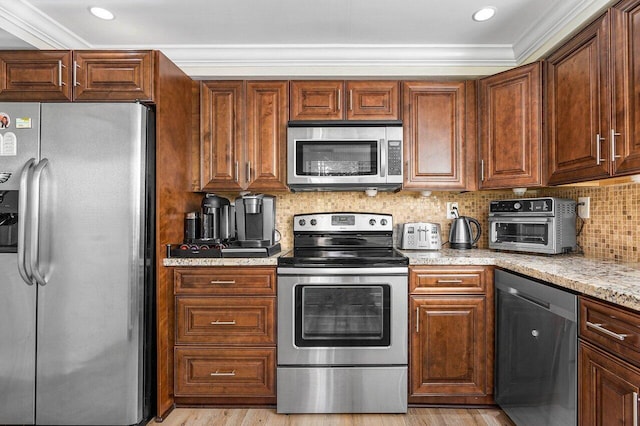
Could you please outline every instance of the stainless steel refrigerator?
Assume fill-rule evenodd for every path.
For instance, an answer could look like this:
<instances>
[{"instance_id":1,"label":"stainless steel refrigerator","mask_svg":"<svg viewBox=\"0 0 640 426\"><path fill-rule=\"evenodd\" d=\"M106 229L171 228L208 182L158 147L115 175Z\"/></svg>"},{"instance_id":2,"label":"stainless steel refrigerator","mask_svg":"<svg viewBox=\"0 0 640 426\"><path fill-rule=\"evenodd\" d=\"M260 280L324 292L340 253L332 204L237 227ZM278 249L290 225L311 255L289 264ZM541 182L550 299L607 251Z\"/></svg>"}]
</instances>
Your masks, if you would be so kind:
<instances>
[{"instance_id":1,"label":"stainless steel refrigerator","mask_svg":"<svg viewBox=\"0 0 640 426\"><path fill-rule=\"evenodd\" d=\"M0 424L130 425L142 422L152 409L153 345L153 181L153 112L140 104L130 103L41 103L0 103Z\"/></svg>"}]
</instances>

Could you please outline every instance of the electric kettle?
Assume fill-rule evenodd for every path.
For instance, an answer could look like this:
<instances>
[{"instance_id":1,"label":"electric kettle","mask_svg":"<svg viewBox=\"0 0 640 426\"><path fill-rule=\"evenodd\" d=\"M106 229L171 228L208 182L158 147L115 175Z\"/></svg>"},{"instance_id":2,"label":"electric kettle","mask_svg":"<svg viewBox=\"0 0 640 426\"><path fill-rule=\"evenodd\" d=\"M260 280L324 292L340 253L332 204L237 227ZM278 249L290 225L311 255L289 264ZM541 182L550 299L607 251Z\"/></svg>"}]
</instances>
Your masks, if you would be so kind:
<instances>
[{"instance_id":1,"label":"electric kettle","mask_svg":"<svg viewBox=\"0 0 640 426\"><path fill-rule=\"evenodd\" d=\"M475 243L479 240L481 233L481 225L476 219L464 216L460 216L452 221L449 238L450 247L456 249L471 249ZM473 235L471 224L475 225L477 233Z\"/></svg>"}]
</instances>

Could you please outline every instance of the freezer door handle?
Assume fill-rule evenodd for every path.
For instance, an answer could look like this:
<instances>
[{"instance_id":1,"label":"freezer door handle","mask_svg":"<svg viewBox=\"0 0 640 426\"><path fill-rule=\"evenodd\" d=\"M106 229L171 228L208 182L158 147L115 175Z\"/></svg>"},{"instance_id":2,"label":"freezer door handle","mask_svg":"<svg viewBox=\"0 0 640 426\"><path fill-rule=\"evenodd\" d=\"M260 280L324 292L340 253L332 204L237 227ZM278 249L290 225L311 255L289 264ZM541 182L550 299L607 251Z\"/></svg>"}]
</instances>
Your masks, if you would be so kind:
<instances>
[{"instance_id":1,"label":"freezer door handle","mask_svg":"<svg viewBox=\"0 0 640 426\"><path fill-rule=\"evenodd\" d=\"M31 158L24 166L21 173L20 180L19 202L18 209L19 214L18 231L18 245L17 249L18 259L18 267L19 273L22 278L28 285L32 285L33 281L31 267L26 261L26 254L29 249L29 245L27 240L28 202L30 181L32 177L33 170L35 163L35 158Z\"/></svg>"},{"instance_id":2,"label":"freezer door handle","mask_svg":"<svg viewBox=\"0 0 640 426\"><path fill-rule=\"evenodd\" d=\"M39 269L39 255L40 233L39 227L40 217L40 187L43 170L48 166L48 159L45 158L40 161L34 170L32 179L31 202L32 206L31 213L32 219L30 257L30 262L33 275L39 285L46 285L46 279Z\"/></svg>"}]
</instances>

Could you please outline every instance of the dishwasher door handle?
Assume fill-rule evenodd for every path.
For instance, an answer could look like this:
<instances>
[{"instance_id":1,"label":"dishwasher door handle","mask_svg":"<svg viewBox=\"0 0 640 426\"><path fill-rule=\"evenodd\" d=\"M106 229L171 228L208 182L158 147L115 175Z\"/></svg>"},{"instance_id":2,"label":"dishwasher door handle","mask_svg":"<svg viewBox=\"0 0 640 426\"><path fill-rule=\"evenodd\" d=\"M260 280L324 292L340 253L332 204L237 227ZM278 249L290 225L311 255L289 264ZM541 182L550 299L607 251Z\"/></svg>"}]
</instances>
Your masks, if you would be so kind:
<instances>
[{"instance_id":1,"label":"dishwasher door handle","mask_svg":"<svg viewBox=\"0 0 640 426\"><path fill-rule=\"evenodd\" d=\"M516 289L510 287L508 291L511 295L521 298L527 301L535 304L548 310L551 308L551 304L535 297L531 296Z\"/></svg>"}]
</instances>

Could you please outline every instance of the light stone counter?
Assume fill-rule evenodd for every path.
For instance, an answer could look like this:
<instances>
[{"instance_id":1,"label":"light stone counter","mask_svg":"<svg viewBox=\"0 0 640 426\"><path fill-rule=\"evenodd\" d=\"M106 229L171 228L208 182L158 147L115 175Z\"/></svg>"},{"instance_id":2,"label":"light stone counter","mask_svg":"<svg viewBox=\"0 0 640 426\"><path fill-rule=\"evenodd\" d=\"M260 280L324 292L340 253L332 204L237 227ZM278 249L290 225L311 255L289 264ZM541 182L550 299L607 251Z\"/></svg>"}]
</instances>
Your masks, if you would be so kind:
<instances>
[{"instance_id":1,"label":"light stone counter","mask_svg":"<svg viewBox=\"0 0 640 426\"><path fill-rule=\"evenodd\" d=\"M466 250L443 249L438 251L429 252L421 251L402 251L410 260L410 265L492 265L516 272L594 297L640 311L640 266L586 258L578 255L540 255L520 254L478 249Z\"/></svg>"},{"instance_id":2,"label":"light stone counter","mask_svg":"<svg viewBox=\"0 0 640 426\"><path fill-rule=\"evenodd\" d=\"M553 256L522 254L481 249L463 250L444 249L436 251L402 251L409 259L410 265L492 265L516 272L594 297L640 311L640 266L585 258L578 255L557 255ZM165 266L277 266L277 258L289 250L284 248L279 254L266 258L166 258L162 261Z\"/></svg>"}]
</instances>

